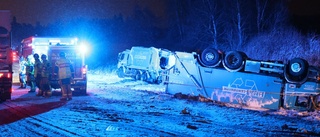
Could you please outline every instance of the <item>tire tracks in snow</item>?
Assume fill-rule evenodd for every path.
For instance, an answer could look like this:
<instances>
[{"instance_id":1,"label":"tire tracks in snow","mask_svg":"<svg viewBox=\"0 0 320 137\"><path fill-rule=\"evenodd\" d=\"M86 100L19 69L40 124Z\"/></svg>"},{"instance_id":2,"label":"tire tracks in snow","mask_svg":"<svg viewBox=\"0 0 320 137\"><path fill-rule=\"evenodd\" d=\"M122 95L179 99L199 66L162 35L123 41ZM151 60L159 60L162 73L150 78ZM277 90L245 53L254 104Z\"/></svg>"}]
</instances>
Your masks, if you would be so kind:
<instances>
[{"instance_id":1,"label":"tire tracks in snow","mask_svg":"<svg viewBox=\"0 0 320 137\"><path fill-rule=\"evenodd\" d=\"M20 118L26 118L23 120L19 120L23 122L20 126L18 130L13 127L9 130L16 130L15 135L20 134L24 136L32 135L43 136L49 136L53 134L55 135L64 136L84 136L74 132L73 132L63 128L64 127L68 128L67 127L67 126L59 124L58 123L57 121L52 121L48 118L42 116L36 115L38 116L34 116L34 112L23 107L19 106L13 102L5 102L2 104L9 108L8 111L14 116ZM55 107L59 106L59 104L58 103ZM27 103L33 105L35 104ZM34 126L32 128L31 124L32 125Z\"/></svg>"}]
</instances>

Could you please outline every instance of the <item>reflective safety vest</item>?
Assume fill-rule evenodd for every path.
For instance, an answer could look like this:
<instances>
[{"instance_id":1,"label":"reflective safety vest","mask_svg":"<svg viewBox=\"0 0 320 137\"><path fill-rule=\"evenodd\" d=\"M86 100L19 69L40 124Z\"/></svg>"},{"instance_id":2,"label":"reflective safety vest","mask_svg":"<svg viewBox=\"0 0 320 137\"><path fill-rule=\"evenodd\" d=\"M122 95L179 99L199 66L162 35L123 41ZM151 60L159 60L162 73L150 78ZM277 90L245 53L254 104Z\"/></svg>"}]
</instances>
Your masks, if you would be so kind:
<instances>
[{"instance_id":1,"label":"reflective safety vest","mask_svg":"<svg viewBox=\"0 0 320 137\"><path fill-rule=\"evenodd\" d=\"M31 61L27 61L26 65L25 63L26 67L26 71L27 75L34 75L34 68L33 70L34 65Z\"/></svg>"},{"instance_id":2,"label":"reflective safety vest","mask_svg":"<svg viewBox=\"0 0 320 137\"><path fill-rule=\"evenodd\" d=\"M25 75L26 73L26 68L25 64L26 66L26 61L20 61L20 71L19 69L20 74Z\"/></svg>"},{"instance_id":3,"label":"reflective safety vest","mask_svg":"<svg viewBox=\"0 0 320 137\"><path fill-rule=\"evenodd\" d=\"M48 60L44 60L42 61L41 76L44 77L49 77L51 68L51 65Z\"/></svg>"},{"instance_id":4,"label":"reflective safety vest","mask_svg":"<svg viewBox=\"0 0 320 137\"><path fill-rule=\"evenodd\" d=\"M72 76L71 66L72 67L70 60L69 60L65 58L60 58L62 59L58 59L55 64L56 64L56 65L59 69L58 73L59 77L59 79L64 79L73 77Z\"/></svg>"}]
</instances>

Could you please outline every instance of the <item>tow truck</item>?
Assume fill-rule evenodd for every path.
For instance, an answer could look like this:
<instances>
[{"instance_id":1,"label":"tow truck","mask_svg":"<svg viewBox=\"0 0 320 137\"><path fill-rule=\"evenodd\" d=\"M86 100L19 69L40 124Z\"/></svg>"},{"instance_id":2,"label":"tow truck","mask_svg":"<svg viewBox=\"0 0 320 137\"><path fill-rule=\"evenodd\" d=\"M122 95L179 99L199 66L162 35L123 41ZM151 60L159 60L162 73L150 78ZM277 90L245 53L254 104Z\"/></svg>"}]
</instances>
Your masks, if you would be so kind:
<instances>
[{"instance_id":1,"label":"tow truck","mask_svg":"<svg viewBox=\"0 0 320 137\"><path fill-rule=\"evenodd\" d=\"M154 65L161 66L162 84L166 85L166 92L170 94L176 94L178 93L193 96L201 96L214 101L225 103L237 104L248 108L273 110L282 108L289 109L303 109L310 110L319 108L320 78L320 68L315 66L310 65L307 61L301 58L294 58L287 61L266 61L250 59L244 52L238 51L231 51L225 52L212 48L207 48L200 53L192 52L182 52L178 51L172 52L168 52L163 56L157 56L155 60L161 60Z\"/></svg>"},{"instance_id":2,"label":"tow truck","mask_svg":"<svg viewBox=\"0 0 320 137\"><path fill-rule=\"evenodd\" d=\"M2 102L8 99L11 99L12 87L12 78L13 70L12 72L13 57L13 53L14 53L11 48L11 32L10 20L11 18L11 12L6 10L0 10L0 58L0 102Z\"/></svg>"},{"instance_id":3,"label":"tow truck","mask_svg":"<svg viewBox=\"0 0 320 137\"><path fill-rule=\"evenodd\" d=\"M71 37L35 37L34 36L23 39L21 43L21 56L25 58L32 56L36 53L40 55L44 54L48 56L48 61L50 62L52 67L51 71L50 84L53 89L60 89L58 82L58 74L57 76L58 67L54 65L56 61L59 57L59 53L63 51L66 55L66 58L70 60L72 64L74 72L74 76L73 81L71 85L72 90L77 92L80 94L86 94L87 90L87 66L85 63L85 54L82 50L85 48L81 46L83 45L78 44L78 39Z\"/></svg>"}]
</instances>

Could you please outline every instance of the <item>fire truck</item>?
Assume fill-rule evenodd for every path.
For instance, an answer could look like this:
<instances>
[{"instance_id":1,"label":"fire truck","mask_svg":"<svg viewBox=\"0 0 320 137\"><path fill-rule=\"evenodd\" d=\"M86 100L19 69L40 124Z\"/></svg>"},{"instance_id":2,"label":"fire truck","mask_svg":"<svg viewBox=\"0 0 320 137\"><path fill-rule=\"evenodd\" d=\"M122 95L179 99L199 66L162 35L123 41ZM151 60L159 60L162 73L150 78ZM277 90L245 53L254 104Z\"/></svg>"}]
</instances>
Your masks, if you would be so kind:
<instances>
[{"instance_id":1,"label":"fire truck","mask_svg":"<svg viewBox=\"0 0 320 137\"><path fill-rule=\"evenodd\" d=\"M11 15L10 11L2 10L0 10L0 59L0 102L2 102L8 99L11 99L12 87L12 78L13 70L12 72L13 57L13 53L14 53L11 48L11 24L10 26L11 20Z\"/></svg>"},{"instance_id":2,"label":"fire truck","mask_svg":"<svg viewBox=\"0 0 320 137\"><path fill-rule=\"evenodd\" d=\"M25 58L29 57L33 59L32 55L36 53L40 56L43 54L47 55L47 59L51 64L52 68L51 66L50 84L53 89L60 89L58 82L58 77L57 73L58 71L58 67L54 65L56 61L59 57L59 53L63 51L66 55L66 58L70 60L72 64L74 72L74 76L73 81L71 85L72 90L81 94L86 94L87 90L87 66L85 63L85 52L83 51L84 47L78 43L78 38L62 37L32 37L34 36L23 39L21 43L21 56Z\"/></svg>"},{"instance_id":3,"label":"fire truck","mask_svg":"<svg viewBox=\"0 0 320 137\"><path fill-rule=\"evenodd\" d=\"M287 61L263 61L250 59L244 52L238 51L233 51L223 52L213 48L207 48L200 53L190 52L178 52L180 51L171 52L158 56L153 60L159 60L156 65L160 66L162 78L162 82L166 87L166 92L170 94L183 94L193 96L201 96L214 101L225 103L237 104L247 108L258 109L264 109L271 110L283 108L288 109L303 109L310 110L319 108L320 78L320 68L315 66L310 65L307 61L301 58L294 58Z\"/></svg>"}]
</instances>

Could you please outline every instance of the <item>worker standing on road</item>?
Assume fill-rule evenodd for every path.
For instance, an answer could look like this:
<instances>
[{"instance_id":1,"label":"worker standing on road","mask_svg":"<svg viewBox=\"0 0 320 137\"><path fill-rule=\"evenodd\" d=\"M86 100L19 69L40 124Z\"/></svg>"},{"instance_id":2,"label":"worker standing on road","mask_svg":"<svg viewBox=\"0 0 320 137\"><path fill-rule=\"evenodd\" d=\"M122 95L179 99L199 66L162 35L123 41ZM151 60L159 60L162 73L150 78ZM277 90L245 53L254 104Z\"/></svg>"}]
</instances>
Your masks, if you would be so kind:
<instances>
[{"instance_id":1,"label":"worker standing on road","mask_svg":"<svg viewBox=\"0 0 320 137\"><path fill-rule=\"evenodd\" d=\"M42 56L41 54L42 66L41 71L41 75L40 88L42 92L42 96L46 97L50 97L51 95L51 87L49 81L50 77L51 65L49 61L47 60L47 56L43 54Z\"/></svg>"},{"instance_id":2,"label":"worker standing on road","mask_svg":"<svg viewBox=\"0 0 320 137\"><path fill-rule=\"evenodd\" d=\"M25 64L26 66L26 62L24 58L25 57L21 57L19 61L20 68L19 72L19 76L20 86L19 88L25 89L26 87L26 68Z\"/></svg>"},{"instance_id":3,"label":"worker standing on road","mask_svg":"<svg viewBox=\"0 0 320 137\"><path fill-rule=\"evenodd\" d=\"M27 83L30 87L30 89L29 93L31 92L35 92L36 89L35 84L34 69L34 64L32 60L31 55L27 57L26 65L26 69Z\"/></svg>"},{"instance_id":4,"label":"worker standing on road","mask_svg":"<svg viewBox=\"0 0 320 137\"><path fill-rule=\"evenodd\" d=\"M62 96L60 99L61 101L72 100L72 96L71 85L70 86L72 79L73 81L73 69L70 60L67 59L65 54L66 53L62 52L58 54L60 55L58 56L61 58L57 60L56 63L55 63L58 68L59 83L61 88Z\"/></svg>"},{"instance_id":5,"label":"worker standing on road","mask_svg":"<svg viewBox=\"0 0 320 137\"><path fill-rule=\"evenodd\" d=\"M43 95L41 90L40 87L41 75L41 71L40 71L42 67L42 64L39 58L39 56L36 52L33 56L35 61L34 66L34 73L36 88L37 86L38 90L37 96L41 96Z\"/></svg>"}]
</instances>

